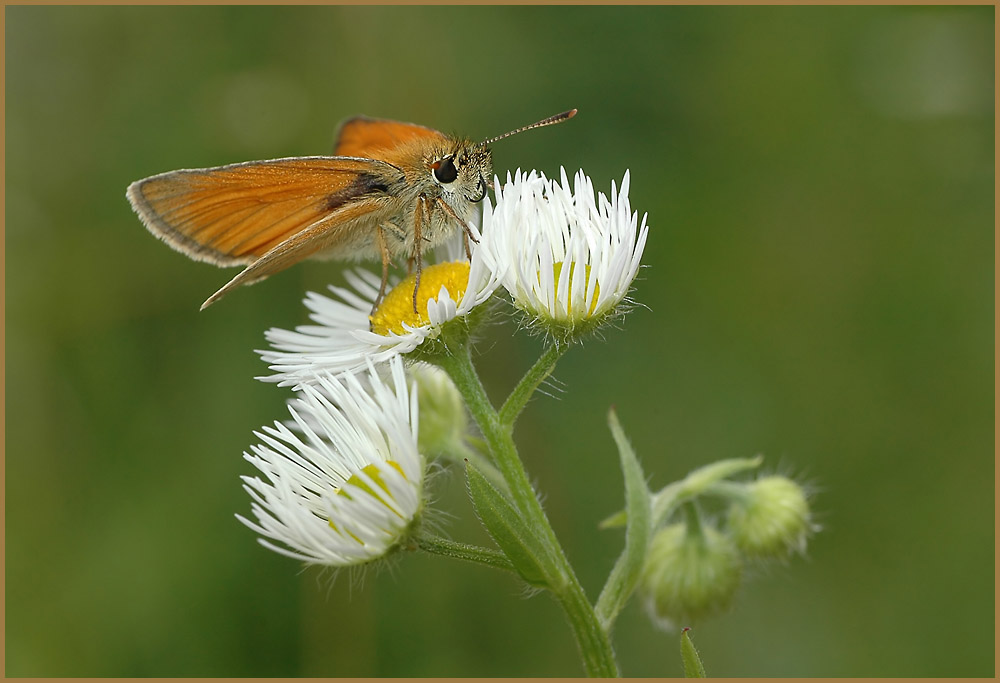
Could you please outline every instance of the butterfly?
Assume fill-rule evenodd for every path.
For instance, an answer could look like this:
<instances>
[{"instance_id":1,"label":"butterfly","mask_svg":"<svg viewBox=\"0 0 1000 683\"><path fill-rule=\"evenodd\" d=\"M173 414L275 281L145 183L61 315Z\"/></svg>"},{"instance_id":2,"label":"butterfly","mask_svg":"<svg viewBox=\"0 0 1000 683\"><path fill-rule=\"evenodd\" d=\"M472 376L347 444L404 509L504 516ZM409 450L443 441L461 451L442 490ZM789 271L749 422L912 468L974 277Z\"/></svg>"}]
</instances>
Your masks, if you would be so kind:
<instances>
[{"instance_id":1,"label":"butterfly","mask_svg":"<svg viewBox=\"0 0 1000 683\"><path fill-rule=\"evenodd\" d=\"M127 188L126 196L142 222L154 235L192 259L224 267L241 265L246 267L202 304L202 310L239 286L258 282L307 258L346 260L382 260L382 282L372 312L385 295L390 265L404 259L416 273L412 304L415 312L424 252L462 230L467 256L475 237L468 224L492 183L492 155L488 145L521 132L566 121L577 113L575 108L479 143L416 124L358 116L341 123L333 156L292 157L237 163L210 168L174 170L136 181Z\"/></svg>"}]
</instances>

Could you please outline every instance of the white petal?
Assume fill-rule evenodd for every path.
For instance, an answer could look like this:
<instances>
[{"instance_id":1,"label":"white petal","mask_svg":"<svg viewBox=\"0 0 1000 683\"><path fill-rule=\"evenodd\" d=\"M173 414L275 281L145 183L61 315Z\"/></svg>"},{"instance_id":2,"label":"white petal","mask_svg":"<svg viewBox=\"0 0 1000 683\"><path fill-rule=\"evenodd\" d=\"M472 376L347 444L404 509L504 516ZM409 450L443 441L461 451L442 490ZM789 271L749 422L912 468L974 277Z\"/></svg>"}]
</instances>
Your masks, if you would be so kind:
<instances>
[{"instance_id":1,"label":"white petal","mask_svg":"<svg viewBox=\"0 0 1000 683\"><path fill-rule=\"evenodd\" d=\"M592 180L580 170L570 181L565 169L561 169L559 183L533 172L525 174L519 171L497 190L497 207L487 205L484 219L483 260L498 272L497 264L507 264L500 279L517 306L541 318L561 323L571 323L613 311L623 300L637 272L648 233L645 216L637 236L637 214L631 212L628 196L630 173L626 171L619 189L613 182L610 198L602 193L595 195ZM554 271L554 264L562 264L558 277Z\"/></svg>"},{"instance_id":2,"label":"white petal","mask_svg":"<svg viewBox=\"0 0 1000 683\"><path fill-rule=\"evenodd\" d=\"M256 433L262 442L243 455L265 478L242 476L244 489L250 494L253 520L237 515L238 519L261 536L261 543L277 552L309 563L342 566L367 562L384 554L397 542L418 513L421 505L424 460L417 450L417 408L414 390L407 387L400 357L390 361L388 382L382 379L370 363L363 379L350 375L339 377L319 375L316 386L303 386L289 408L298 434L279 422Z\"/></svg>"}]
</instances>

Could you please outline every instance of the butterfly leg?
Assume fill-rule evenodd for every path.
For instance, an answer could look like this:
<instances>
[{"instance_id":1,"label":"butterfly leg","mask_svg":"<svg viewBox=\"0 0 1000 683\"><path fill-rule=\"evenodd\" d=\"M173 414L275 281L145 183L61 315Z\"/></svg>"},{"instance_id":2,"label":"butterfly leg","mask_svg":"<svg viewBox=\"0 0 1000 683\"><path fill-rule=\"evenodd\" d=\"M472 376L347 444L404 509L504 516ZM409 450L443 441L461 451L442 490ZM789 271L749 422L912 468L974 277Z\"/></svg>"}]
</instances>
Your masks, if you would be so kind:
<instances>
[{"instance_id":1,"label":"butterfly leg","mask_svg":"<svg viewBox=\"0 0 1000 683\"><path fill-rule=\"evenodd\" d=\"M376 240L381 257L382 263L382 277L379 291L372 308L371 315L374 315L384 296L386 290L390 263L391 259L384 231L381 225L376 228Z\"/></svg>"},{"instance_id":2,"label":"butterfly leg","mask_svg":"<svg viewBox=\"0 0 1000 683\"><path fill-rule=\"evenodd\" d=\"M422 248L423 250L422 224L427 207L425 205L425 199L421 197L417 200L414 219L414 250L415 272L415 281L412 301L414 314L418 313L417 302L417 297L420 284L422 269Z\"/></svg>"},{"instance_id":3,"label":"butterfly leg","mask_svg":"<svg viewBox=\"0 0 1000 683\"><path fill-rule=\"evenodd\" d=\"M471 262L472 258L470 245L469 240L469 232L463 232L463 244L467 259Z\"/></svg>"},{"instance_id":4,"label":"butterfly leg","mask_svg":"<svg viewBox=\"0 0 1000 683\"><path fill-rule=\"evenodd\" d=\"M462 226L464 233L463 240L467 257L471 262L471 251L469 243L470 240L478 245L479 241L472 232L470 227L466 221L457 215L451 207L442 199L439 196L436 201L448 215Z\"/></svg>"}]
</instances>

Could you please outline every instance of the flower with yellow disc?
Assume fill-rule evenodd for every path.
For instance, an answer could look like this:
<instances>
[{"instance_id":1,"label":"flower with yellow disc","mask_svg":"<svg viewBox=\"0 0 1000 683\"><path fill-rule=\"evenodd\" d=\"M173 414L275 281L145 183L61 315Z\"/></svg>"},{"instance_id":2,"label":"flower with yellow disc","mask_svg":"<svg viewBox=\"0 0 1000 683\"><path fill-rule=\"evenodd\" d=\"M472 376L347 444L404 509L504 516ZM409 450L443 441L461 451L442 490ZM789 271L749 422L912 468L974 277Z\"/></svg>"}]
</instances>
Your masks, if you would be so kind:
<instances>
[{"instance_id":1,"label":"flower with yellow disc","mask_svg":"<svg viewBox=\"0 0 1000 683\"><path fill-rule=\"evenodd\" d=\"M261 544L281 554L312 564L342 567L366 563L384 556L414 537L423 506L425 462L417 447L418 413L415 389L408 389L400 357L390 360L386 379L371 365L365 377L319 375L315 384L302 386L288 408L294 421L288 424L278 422L255 433L262 442L243 455L263 476L242 476L245 490L251 495L254 522L237 514L239 520L260 535Z\"/></svg>"},{"instance_id":2,"label":"flower with yellow disc","mask_svg":"<svg viewBox=\"0 0 1000 683\"><path fill-rule=\"evenodd\" d=\"M503 273L487 268L479 249L473 243L471 262L465 258L461 234L443 248L440 260L423 268L417 295L417 313L413 309L414 273L395 284L372 314L372 306L378 295L380 278L373 273L360 269L345 273L351 288L329 287L335 298L309 292L305 300L313 325L300 326L293 331L273 328L264 333L272 349L257 351L275 374L260 378L287 386L314 382L317 374L355 372L370 362L377 364L414 351L422 344L437 337L446 323L466 316L492 296Z\"/></svg>"}]
</instances>

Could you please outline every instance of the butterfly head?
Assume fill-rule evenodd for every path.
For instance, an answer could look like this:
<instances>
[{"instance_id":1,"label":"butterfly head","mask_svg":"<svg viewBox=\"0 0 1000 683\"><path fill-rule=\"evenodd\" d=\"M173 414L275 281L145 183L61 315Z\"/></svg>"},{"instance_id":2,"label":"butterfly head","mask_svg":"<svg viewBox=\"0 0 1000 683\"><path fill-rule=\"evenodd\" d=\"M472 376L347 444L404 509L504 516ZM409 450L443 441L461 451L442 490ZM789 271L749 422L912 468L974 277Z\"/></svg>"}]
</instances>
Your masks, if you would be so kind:
<instances>
[{"instance_id":1,"label":"butterfly head","mask_svg":"<svg viewBox=\"0 0 1000 683\"><path fill-rule=\"evenodd\" d=\"M429 161L428 168L432 181L441 188L442 194L451 195L475 203L483 199L490 184L493 173L491 151L484 146L462 141L444 154L437 155Z\"/></svg>"}]
</instances>

